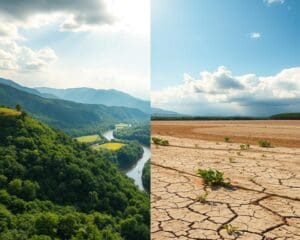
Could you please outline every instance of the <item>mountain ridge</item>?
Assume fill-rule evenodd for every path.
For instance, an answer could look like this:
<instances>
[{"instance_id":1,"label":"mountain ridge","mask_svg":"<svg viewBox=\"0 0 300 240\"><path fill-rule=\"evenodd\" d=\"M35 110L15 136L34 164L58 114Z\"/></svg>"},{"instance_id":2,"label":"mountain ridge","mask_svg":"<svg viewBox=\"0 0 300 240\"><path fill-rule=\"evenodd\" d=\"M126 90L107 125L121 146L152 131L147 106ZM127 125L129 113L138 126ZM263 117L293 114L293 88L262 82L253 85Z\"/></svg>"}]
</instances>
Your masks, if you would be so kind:
<instances>
[{"instance_id":1,"label":"mountain ridge","mask_svg":"<svg viewBox=\"0 0 300 240\"><path fill-rule=\"evenodd\" d=\"M43 98L43 97L23 91L7 85L0 84L0 104L5 106L14 107L18 104L22 106L25 110L40 120L54 127L59 128L73 135L80 135L80 133L93 133L104 130L119 122L133 122L146 121L149 119L149 115L137 109L124 107L108 106L97 104L86 104L73 102L60 99Z\"/></svg>"}]
</instances>

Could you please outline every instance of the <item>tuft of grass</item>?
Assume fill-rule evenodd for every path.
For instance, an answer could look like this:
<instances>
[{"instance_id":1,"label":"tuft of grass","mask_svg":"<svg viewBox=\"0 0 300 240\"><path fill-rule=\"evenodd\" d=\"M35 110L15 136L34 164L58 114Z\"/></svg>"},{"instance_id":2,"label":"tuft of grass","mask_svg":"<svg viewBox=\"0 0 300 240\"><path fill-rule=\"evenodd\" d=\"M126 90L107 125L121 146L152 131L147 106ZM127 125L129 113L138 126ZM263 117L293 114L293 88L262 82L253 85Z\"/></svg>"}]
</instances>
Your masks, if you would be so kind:
<instances>
[{"instance_id":1,"label":"tuft of grass","mask_svg":"<svg viewBox=\"0 0 300 240\"><path fill-rule=\"evenodd\" d=\"M248 150L250 147L250 145L248 144L241 144L240 146L241 150Z\"/></svg>"},{"instance_id":2,"label":"tuft of grass","mask_svg":"<svg viewBox=\"0 0 300 240\"><path fill-rule=\"evenodd\" d=\"M239 228L230 224L225 224L223 227L223 229L225 229L229 235L237 235L239 234L238 229Z\"/></svg>"},{"instance_id":3,"label":"tuft of grass","mask_svg":"<svg viewBox=\"0 0 300 240\"><path fill-rule=\"evenodd\" d=\"M207 192L203 194L198 196L196 200L202 203L206 203L206 200L208 196L208 193Z\"/></svg>"},{"instance_id":4,"label":"tuft of grass","mask_svg":"<svg viewBox=\"0 0 300 240\"><path fill-rule=\"evenodd\" d=\"M196 174L203 178L205 184L209 186L229 186L230 184L230 179L228 178L224 179L224 173L221 172L217 170L208 169L210 170L202 169L198 169Z\"/></svg>"},{"instance_id":5,"label":"tuft of grass","mask_svg":"<svg viewBox=\"0 0 300 240\"><path fill-rule=\"evenodd\" d=\"M168 146L169 145L169 141L161 138L153 137L152 138L152 142L156 145Z\"/></svg>"},{"instance_id":6,"label":"tuft of grass","mask_svg":"<svg viewBox=\"0 0 300 240\"><path fill-rule=\"evenodd\" d=\"M227 136L225 136L224 139L225 142L230 142L230 138Z\"/></svg>"},{"instance_id":7,"label":"tuft of grass","mask_svg":"<svg viewBox=\"0 0 300 240\"><path fill-rule=\"evenodd\" d=\"M93 149L98 150L102 148L113 151L116 151L120 149L124 146L126 145L122 143L112 142L108 142L110 143L107 143L99 145L92 146Z\"/></svg>"},{"instance_id":8,"label":"tuft of grass","mask_svg":"<svg viewBox=\"0 0 300 240\"><path fill-rule=\"evenodd\" d=\"M258 143L260 147L268 148L272 147L270 142L267 140L259 140Z\"/></svg>"}]
</instances>

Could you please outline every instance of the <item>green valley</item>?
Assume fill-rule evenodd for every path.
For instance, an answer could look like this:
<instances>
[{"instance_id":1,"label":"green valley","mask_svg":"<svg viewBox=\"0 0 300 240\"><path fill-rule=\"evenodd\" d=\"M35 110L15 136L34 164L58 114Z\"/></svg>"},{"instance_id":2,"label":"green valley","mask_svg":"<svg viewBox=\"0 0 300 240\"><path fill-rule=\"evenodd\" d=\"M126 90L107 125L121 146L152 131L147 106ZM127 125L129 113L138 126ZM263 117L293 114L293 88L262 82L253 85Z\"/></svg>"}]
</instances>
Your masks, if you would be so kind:
<instances>
[{"instance_id":1,"label":"green valley","mask_svg":"<svg viewBox=\"0 0 300 240\"><path fill-rule=\"evenodd\" d=\"M73 136L88 135L98 133L113 127L116 124L121 122L128 123L136 123L145 121L149 119L149 115L137 109L122 107L108 106L97 104L85 104L67 101L65 100L46 98L20 90L10 86L0 83L0 105L5 105L13 108L18 104L20 104L24 110L43 122L48 124L51 126L65 131Z\"/></svg>"}]
</instances>

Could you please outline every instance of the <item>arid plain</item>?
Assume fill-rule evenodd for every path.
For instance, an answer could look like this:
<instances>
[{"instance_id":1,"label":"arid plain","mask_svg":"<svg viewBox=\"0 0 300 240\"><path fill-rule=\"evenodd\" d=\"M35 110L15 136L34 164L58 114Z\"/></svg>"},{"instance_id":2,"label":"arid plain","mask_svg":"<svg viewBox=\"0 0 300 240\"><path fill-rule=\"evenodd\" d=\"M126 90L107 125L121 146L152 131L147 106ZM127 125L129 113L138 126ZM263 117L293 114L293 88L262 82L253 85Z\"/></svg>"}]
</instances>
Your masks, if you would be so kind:
<instances>
[{"instance_id":1,"label":"arid plain","mask_svg":"<svg viewBox=\"0 0 300 240\"><path fill-rule=\"evenodd\" d=\"M251 240L262 239L300 239L300 121L152 121L152 135L170 141L168 146L152 145L151 208L152 226L152 240L177 239L247 239ZM213 169L224 173L224 177L230 179L230 186L211 187L204 184L203 179L196 174L197 169ZM266 140L271 143L272 148L263 148L258 145L259 140ZM240 147L250 145L249 149Z\"/></svg>"}]
</instances>

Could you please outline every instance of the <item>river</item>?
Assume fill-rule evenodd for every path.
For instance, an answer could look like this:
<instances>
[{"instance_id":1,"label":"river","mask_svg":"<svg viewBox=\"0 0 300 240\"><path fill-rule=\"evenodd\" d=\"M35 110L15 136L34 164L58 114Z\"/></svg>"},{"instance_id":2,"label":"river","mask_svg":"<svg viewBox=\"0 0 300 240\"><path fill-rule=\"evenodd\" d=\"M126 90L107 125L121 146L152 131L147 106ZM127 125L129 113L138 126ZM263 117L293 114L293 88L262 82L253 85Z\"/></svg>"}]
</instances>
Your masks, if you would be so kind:
<instances>
[{"instance_id":1,"label":"river","mask_svg":"<svg viewBox=\"0 0 300 240\"><path fill-rule=\"evenodd\" d=\"M142 145L144 152L142 157L138 160L136 164L126 171L126 175L134 180L135 184L140 188L138 189L144 190L144 188L142 182L142 171L145 164L150 158L151 156L150 148L146 146ZM115 130L110 130L108 131L107 131L102 134L107 140L111 140L114 139L113 135L113 131Z\"/></svg>"}]
</instances>

